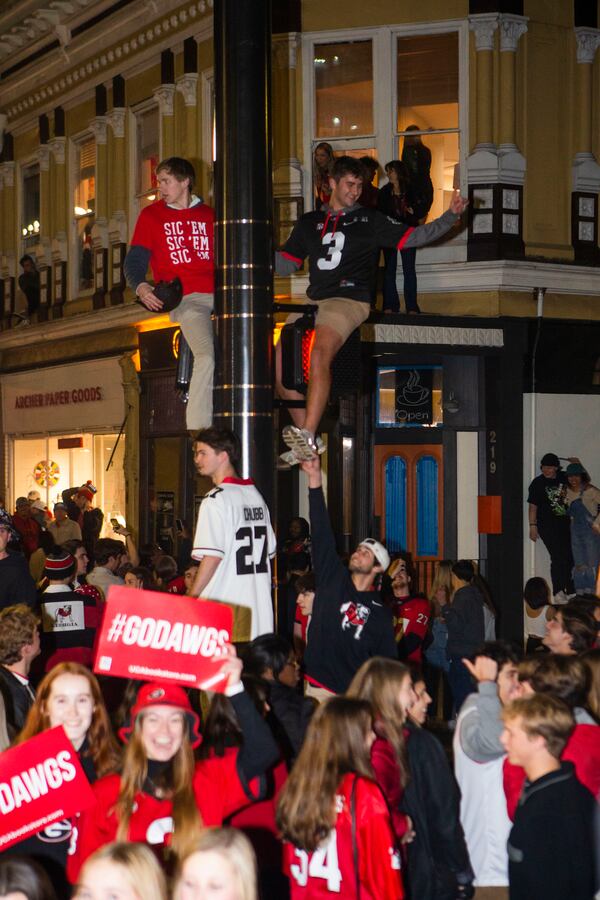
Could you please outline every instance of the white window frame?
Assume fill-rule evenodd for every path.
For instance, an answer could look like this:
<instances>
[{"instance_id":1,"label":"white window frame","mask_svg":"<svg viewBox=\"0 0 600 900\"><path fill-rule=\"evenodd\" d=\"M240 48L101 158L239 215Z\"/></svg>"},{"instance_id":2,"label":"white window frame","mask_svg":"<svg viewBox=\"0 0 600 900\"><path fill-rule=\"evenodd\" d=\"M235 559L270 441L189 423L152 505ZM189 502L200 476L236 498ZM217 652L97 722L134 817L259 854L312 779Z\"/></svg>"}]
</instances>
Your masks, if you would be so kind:
<instances>
[{"instance_id":1,"label":"white window frame","mask_svg":"<svg viewBox=\"0 0 600 900\"><path fill-rule=\"evenodd\" d=\"M303 94L305 101L303 107L304 203L307 210L312 209L312 146L322 140L326 140L336 147L375 148L377 158L382 164L395 157L394 149L397 132L397 37L422 36L458 32L459 88L458 92L459 114L459 168L461 193L466 196L468 183L466 165L469 149L469 24L467 19L449 19L436 22L426 22L414 24L391 24L378 27L332 30L304 33L302 42ZM316 125L315 78L313 61L316 47L321 44L371 40L373 57L373 134L359 137L315 138ZM449 260L466 260L466 229L452 239L435 248L422 248L419 252L419 264Z\"/></svg>"},{"instance_id":2,"label":"white window frame","mask_svg":"<svg viewBox=\"0 0 600 900\"><path fill-rule=\"evenodd\" d=\"M128 232L132 236L140 210L139 197L137 190L137 174L138 170L137 147L137 120L140 115L152 110L157 110L159 126L159 160L161 160L163 151L162 124L162 119L158 102L153 98L149 98L129 109L128 118L128 132L131 137L129 144L129 156L128 165L129 169Z\"/></svg>"},{"instance_id":3,"label":"white window frame","mask_svg":"<svg viewBox=\"0 0 600 900\"><path fill-rule=\"evenodd\" d=\"M94 134L90 129L86 129L69 137L68 146L69 222L69 243L68 252L69 256L68 279L70 290L66 299L71 300L83 297L92 297L95 288L80 289L79 254L77 223L81 217L76 217L74 213L75 193L77 185L79 172L79 146L90 139L95 140ZM98 189L97 166L97 143L96 146L96 167L95 171L96 193ZM94 210L94 223L98 213ZM97 208L97 195L96 197L96 210Z\"/></svg>"}]
</instances>

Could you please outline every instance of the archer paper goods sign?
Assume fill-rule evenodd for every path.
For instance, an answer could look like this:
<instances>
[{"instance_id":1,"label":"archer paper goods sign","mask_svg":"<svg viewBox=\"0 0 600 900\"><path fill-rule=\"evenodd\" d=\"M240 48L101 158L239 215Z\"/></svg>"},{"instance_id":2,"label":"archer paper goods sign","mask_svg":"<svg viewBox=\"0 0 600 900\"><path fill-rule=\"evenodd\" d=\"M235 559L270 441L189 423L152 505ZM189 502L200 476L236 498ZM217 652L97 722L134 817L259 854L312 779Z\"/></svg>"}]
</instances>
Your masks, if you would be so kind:
<instances>
[{"instance_id":1,"label":"archer paper goods sign","mask_svg":"<svg viewBox=\"0 0 600 900\"><path fill-rule=\"evenodd\" d=\"M0 811L1 815L0 846L1 851L41 831L53 823L75 815L95 803L92 790L79 761L77 754L61 726L43 732L20 745L0 753Z\"/></svg>"},{"instance_id":2,"label":"archer paper goods sign","mask_svg":"<svg viewBox=\"0 0 600 900\"><path fill-rule=\"evenodd\" d=\"M110 587L96 651L94 671L102 674L147 681L152 680L167 681L205 690L224 691L225 682L213 657L226 654L225 645L230 642L233 620L232 609L226 605L197 598L163 594L120 587Z\"/></svg>"}]
</instances>

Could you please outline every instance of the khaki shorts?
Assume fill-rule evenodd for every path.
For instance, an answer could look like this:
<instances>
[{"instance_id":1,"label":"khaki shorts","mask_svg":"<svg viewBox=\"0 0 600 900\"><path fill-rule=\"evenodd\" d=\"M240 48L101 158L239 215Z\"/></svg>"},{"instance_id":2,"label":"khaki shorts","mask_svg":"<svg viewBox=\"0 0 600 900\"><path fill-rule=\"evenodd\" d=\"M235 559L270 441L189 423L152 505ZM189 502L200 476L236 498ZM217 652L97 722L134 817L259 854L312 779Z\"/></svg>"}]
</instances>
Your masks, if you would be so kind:
<instances>
[{"instance_id":1,"label":"khaki shorts","mask_svg":"<svg viewBox=\"0 0 600 900\"><path fill-rule=\"evenodd\" d=\"M335 297L317 301L307 299L305 303L317 307L317 313L315 321L316 326L327 326L336 332L341 338L344 344L351 333L367 319L371 310L370 303L358 301L347 298ZM286 320L286 324L293 322L300 318L301 314L291 313Z\"/></svg>"}]
</instances>

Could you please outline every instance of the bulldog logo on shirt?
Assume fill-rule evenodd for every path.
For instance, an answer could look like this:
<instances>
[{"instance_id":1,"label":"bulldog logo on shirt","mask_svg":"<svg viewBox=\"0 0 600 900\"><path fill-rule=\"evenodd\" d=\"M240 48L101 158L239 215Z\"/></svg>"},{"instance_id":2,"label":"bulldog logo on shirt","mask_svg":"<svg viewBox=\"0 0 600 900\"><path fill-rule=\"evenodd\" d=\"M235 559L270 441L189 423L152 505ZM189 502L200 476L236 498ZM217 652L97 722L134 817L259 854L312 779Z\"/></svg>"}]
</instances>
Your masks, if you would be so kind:
<instances>
[{"instance_id":1,"label":"bulldog logo on shirt","mask_svg":"<svg viewBox=\"0 0 600 900\"><path fill-rule=\"evenodd\" d=\"M357 604L349 602L340 606L340 610L343 614L342 623L342 630L346 630L349 628L355 628L354 639L359 640L361 636L363 629L366 624L371 611L369 607L362 604Z\"/></svg>"}]
</instances>

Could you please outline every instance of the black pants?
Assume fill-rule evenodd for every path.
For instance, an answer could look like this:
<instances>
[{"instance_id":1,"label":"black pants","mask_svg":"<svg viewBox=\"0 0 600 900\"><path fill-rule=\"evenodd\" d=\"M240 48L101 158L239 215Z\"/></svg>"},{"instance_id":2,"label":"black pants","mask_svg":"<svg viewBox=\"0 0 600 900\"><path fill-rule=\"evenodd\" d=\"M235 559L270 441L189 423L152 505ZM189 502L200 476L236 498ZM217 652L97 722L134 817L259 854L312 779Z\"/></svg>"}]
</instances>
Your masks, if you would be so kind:
<instances>
[{"instance_id":1,"label":"black pants","mask_svg":"<svg viewBox=\"0 0 600 900\"><path fill-rule=\"evenodd\" d=\"M570 519L565 516L549 522L538 523L538 533L549 553L551 562L551 575L553 594L563 591L568 594L573 592L572 570L573 566L573 560L571 548L570 529Z\"/></svg>"}]
</instances>

